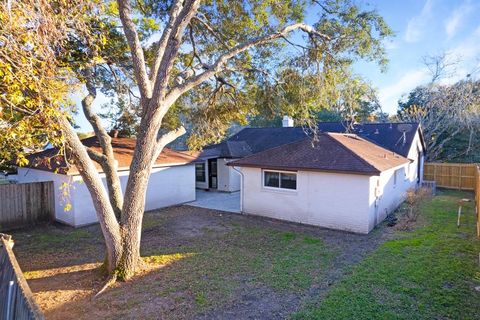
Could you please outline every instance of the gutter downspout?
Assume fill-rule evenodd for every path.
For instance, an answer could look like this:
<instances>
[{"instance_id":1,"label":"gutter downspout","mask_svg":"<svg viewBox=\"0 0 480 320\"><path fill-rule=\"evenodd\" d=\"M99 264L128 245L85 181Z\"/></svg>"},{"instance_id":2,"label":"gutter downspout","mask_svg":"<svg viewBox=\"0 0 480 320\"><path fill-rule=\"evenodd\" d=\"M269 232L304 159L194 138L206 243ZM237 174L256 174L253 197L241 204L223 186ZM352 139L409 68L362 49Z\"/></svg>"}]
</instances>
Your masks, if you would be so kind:
<instances>
[{"instance_id":1,"label":"gutter downspout","mask_svg":"<svg viewBox=\"0 0 480 320\"><path fill-rule=\"evenodd\" d=\"M240 198L240 213L244 214L243 213L244 193L244 177L243 173L234 166L232 166L233 170L234 170L240 174L241 180L241 186L240 193L241 191Z\"/></svg>"}]
</instances>

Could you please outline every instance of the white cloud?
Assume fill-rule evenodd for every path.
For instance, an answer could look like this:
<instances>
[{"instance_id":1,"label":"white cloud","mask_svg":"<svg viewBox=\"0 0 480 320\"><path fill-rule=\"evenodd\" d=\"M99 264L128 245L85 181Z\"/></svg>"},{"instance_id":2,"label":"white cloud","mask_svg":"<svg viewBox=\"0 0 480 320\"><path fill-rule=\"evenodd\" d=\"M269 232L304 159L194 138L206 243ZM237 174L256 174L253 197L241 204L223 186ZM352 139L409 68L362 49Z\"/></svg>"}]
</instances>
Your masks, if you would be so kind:
<instances>
[{"instance_id":1,"label":"white cloud","mask_svg":"<svg viewBox=\"0 0 480 320\"><path fill-rule=\"evenodd\" d=\"M433 4L434 0L427 0L424 5L420 14L411 18L408 23L404 37L405 42L416 42L420 41L423 36L423 33L433 15Z\"/></svg>"},{"instance_id":2,"label":"white cloud","mask_svg":"<svg viewBox=\"0 0 480 320\"><path fill-rule=\"evenodd\" d=\"M474 11L474 6L472 5L470 0L466 0L460 7L456 8L453 12L445 21L445 31L449 40L457 33L463 22L468 15Z\"/></svg>"},{"instance_id":3,"label":"white cloud","mask_svg":"<svg viewBox=\"0 0 480 320\"><path fill-rule=\"evenodd\" d=\"M396 111L399 99L401 98L403 94L408 94L411 90L420 85L425 83L429 80L430 76L426 68L421 68L408 71L402 76L393 84L383 87L379 88L379 99L382 106L384 112L393 113Z\"/></svg>"}]
</instances>

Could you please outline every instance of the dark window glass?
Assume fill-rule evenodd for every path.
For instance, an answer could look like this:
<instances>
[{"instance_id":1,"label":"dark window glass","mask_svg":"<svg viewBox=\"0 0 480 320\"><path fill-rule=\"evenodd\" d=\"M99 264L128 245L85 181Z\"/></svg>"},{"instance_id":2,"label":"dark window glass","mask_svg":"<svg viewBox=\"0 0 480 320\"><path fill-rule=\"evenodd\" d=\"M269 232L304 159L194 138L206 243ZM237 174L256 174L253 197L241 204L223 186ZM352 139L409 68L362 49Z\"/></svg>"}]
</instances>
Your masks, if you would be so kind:
<instances>
[{"instance_id":1,"label":"dark window glass","mask_svg":"<svg viewBox=\"0 0 480 320\"><path fill-rule=\"evenodd\" d=\"M197 163L195 164L196 180L198 182L204 182L206 181L205 164L206 163Z\"/></svg>"},{"instance_id":2,"label":"dark window glass","mask_svg":"<svg viewBox=\"0 0 480 320\"><path fill-rule=\"evenodd\" d=\"M264 186L269 187L274 187L279 188L279 172L265 171L264 172Z\"/></svg>"},{"instance_id":3,"label":"dark window glass","mask_svg":"<svg viewBox=\"0 0 480 320\"><path fill-rule=\"evenodd\" d=\"M297 175L294 173L282 173L284 172L280 173L281 180L280 183L280 187L286 189L291 189L296 190L296 181Z\"/></svg>"}]
</instances>

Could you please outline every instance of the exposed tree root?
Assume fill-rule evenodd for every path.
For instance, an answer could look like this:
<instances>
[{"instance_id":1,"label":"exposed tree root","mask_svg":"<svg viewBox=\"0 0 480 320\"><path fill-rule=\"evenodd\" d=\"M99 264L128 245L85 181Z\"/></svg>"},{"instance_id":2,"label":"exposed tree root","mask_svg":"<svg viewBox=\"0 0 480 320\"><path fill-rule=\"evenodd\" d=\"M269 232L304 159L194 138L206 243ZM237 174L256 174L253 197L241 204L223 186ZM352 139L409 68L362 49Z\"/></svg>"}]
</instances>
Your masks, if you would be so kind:
<instances>
[{"instance_id":1,"label":"exposed tree root","mask_svg":"<svg viewBox=\"0 0 480 320\"><path fill-rule=\"evenodd\" d=\"M113 273L107 280L103 287L97 292L93 298L94 299L96 298L104 292L104 291L115 283L117 279L117 274L115 273Z\"/></svg>"}]
</instances>

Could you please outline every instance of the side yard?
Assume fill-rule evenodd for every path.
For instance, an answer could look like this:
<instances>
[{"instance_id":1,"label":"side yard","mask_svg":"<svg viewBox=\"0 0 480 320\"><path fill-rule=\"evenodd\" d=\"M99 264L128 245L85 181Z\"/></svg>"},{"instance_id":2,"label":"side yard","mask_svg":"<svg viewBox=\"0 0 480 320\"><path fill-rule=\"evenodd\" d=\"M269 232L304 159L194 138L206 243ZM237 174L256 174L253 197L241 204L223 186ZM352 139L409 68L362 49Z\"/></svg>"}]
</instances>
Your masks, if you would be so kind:
<instances>
[{"instance_id":1,"label":"side yard","mask_svg":"<svg viewBox=\"0 0 480 320\"><path fill-rule=\"evenodd\" d=\"M102 284L102 276L98 268L103 258L103 243L98 225L76 230L54 225L14 233L14 250L36 298L47 317L52 319L131 318L154 319L162 318L175 319L249 319L293 318L302 319L451 319L480 319L480 293L474 289L480 285L478 258L480 243L475 237L475 218L471 205L465 209L461 228L456 227L456 200L470 195L466 193L445 191L423 207L423 214L414 231L399 231L382 224L367 236L323 229L187 206L180 206L150 212L145 215L142 250L147 262L144 270L133 281L118 284L93 301L92 297Z\"/></svg>"},{"instance_id":2,"label":"side yard","mask_svg":"<svg viewBox=\"0 0 480 320\"><path fill-rule=\"evenodd\" d=\"M395 238L384 243L361 263L350 270L349 274L331 290L325 299L321 300L314 299L301 311L296 314L294 318L301 319L466 319L480 319L480 292L474 288L480 285L480 270L479 263L480 241L476 239L475 232L476 221L472 204L468 205L460 227L456 227L457 200L472 196L464 192L444 191L432 201L423 206L422 215L416 230L412 232L397 232Z\"/></svg>"}]
</instances>

